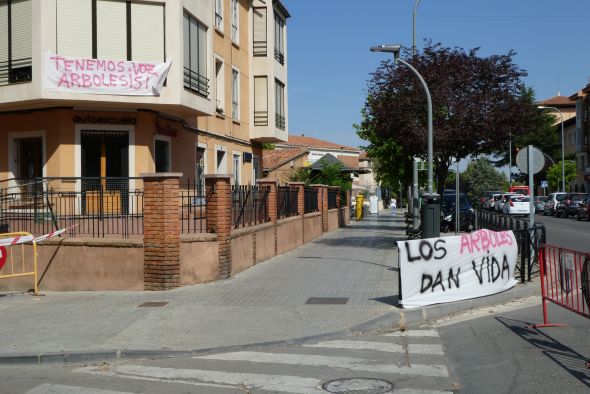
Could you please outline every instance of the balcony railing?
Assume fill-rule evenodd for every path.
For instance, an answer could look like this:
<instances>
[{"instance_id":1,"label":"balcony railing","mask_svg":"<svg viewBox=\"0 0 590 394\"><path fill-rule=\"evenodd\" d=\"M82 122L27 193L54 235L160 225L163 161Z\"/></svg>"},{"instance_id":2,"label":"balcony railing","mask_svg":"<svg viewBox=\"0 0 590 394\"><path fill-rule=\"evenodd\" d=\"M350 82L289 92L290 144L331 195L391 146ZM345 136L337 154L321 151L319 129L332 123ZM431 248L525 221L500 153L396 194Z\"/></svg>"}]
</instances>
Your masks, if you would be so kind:
<instances>
[{"instance_id":1,"label":"balcony railing","mask_svg":"<svg viewBox=\"0 0 590 394\"><path fill-rule=\"evenodd\" d=\"M265 40L263 41L253 41L253 55L256 57L266 57L267 55L267 41Z\"/></svg>"},{"instance_id":2,"label":"balcony railing","mask_svg":"<svg viewBox=\"0 0 590 394\"><path fill-rule=\"evenodd\" d=\"M189 67L184 67L184 88L205 97L208 97L209 91L209 79L188 68Z\"/></svg>"},{"instance_id":3,"label":"balcony railing","mask_svg":"<svg viewBox=\"0 0 590 394\"><path fill-rule=\"evenodd\" d=\"M279 49L275 48L274 51L274 56L277 61L282 65L284 65L284 55Z\"/></svg>"},{"instance_id":4,"label":"balcony railing","mask_svg":"<svg viewBox=\"0 0 590 394\"><path fill-rule=\"evenodd\" d=\"M28 82L32 80L32 58L26 58L22 59L17 59L13 60L9 65L9 61L0 62L0 86L5 85L24 82Z\"/></svg>"},{"instance_id":5,"label":"balcony railing","mask_svg":"<svg viewBox=\"0 0 590 394\"><path fill-rule=\"evenodd\" d=\"M275 124L277 128L284 131L286 126L285 125L285 117L277 113L276 115L275 113Z\"/></svg>"},{"instance_id":6,"label":"balcony railing","mask_svg":"<svg viewBox=\"0 0 590 394\"><path fill-rule=\"evenodd\" d=\"M255 111L254 114L254 125L257 126L268 126L268 111Z\"/></svg>"}]
</instances>

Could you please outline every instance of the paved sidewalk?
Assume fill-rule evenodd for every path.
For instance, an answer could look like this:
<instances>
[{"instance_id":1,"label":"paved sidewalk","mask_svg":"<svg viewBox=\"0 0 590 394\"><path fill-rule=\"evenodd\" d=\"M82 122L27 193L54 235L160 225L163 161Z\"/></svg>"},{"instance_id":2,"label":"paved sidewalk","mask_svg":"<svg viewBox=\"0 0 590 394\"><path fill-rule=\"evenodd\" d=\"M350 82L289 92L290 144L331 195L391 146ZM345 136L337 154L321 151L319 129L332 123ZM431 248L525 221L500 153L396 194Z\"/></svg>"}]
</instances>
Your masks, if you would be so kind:
<instances>
[{"instance_id":1,"label":"paved sidewalk","mask_svg":"<svg viewBox=\"0 0 590 394\"><path fill-rule=\"evenodd\" d=\"M182 351L191 352L212 348L294 340L298 338L335 334L353 330L393 330L404 324L415 323L477 306L528 295L539 286L528 285L494 296L408 311L397 309L398 280L396 240L405 239L403 216L393 217L386 212L380 215L373 215L324 236L297 249L259 264L228 280L182 288L166 292L46 292L40 297L24 294L0 295L0 314L2 318L2 340L0 344L0 362L75 362L154 353L161 355ZM306 304L311 297L335 297L347 299L345 304ZM162 307L138 307L144 302L168 302Z\"/></svg>"}]
</instances>

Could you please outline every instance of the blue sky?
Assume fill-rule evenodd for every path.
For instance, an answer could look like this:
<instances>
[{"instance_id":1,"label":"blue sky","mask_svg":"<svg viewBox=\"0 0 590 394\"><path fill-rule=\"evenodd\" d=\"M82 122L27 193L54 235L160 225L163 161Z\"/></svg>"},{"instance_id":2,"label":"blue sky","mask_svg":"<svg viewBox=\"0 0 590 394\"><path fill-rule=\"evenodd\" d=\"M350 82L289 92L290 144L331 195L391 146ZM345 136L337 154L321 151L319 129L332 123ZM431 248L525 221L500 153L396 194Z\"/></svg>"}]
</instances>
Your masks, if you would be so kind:
<instances>
[{"instance_id":1,"label":"blue sky","mask_svg":"<svg viewBox=\"0 0 590 394\"><path fill-rule=\"evenodd\" d=\"M301 134L353 146L365 144L354 132L353 123L358 123L366 92L366 83L371 73L387 55L369 52L369 47L386 43L398 43L410 47L412 42L412 13L415 0L377 0L351 1L325 0L283 0L293 17L288 20L289 86L289 128L291 134ZM505 53L511 49L518 52L515 62L529 73L525 83L534 88L540 100L556 95L559 89L562 95L570 95L586 85L590 76L590 0L553 1L547 0L421 0L416 23L417 48L422 48L424 38L431 38L447 46L456 46L466 48L481 47L481 55Z\"/></svg>"}]
</instances>

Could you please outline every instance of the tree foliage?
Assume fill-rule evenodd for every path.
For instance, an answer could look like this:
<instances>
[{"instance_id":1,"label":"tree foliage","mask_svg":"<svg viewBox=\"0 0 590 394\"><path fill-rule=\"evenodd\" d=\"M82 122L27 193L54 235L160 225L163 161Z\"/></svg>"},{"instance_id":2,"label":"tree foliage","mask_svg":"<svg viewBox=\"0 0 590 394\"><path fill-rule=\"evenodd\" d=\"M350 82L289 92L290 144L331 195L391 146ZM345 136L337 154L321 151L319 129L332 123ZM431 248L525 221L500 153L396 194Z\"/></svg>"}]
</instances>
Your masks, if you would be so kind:
<instances>
[{"instance_id":1,"label":"tree foliage","mask_svg":"<svg viewBox=\"0 0 590 394\"><path fill-rule=\"evenodd\" d=\"M561 189L562 169L562 160L551 165L547 171L546 177L549 183L550 187L557 189ZM576 166L575 161L571 160L565 160L564 162L565 178L566 190L571 191L569 187L569 183L576 179Z\"/></svg>"},{"instance_id":2,"label":"tree foliage","mask_svg":"<svg viewBox=\"0 0 590 394\"><path fill-rule=\"evenodd\" d=\"M321 170L312 170L309 168L297 168L289 175L289 180L293 182L303 182L307 184L322 184L332 186L338 186L345 190L351 189L352 183L349 173L343 171L343 163L335 162L333 163L327 163L322 166Z\"/></svg>"},{"instance_id":3,"label":"tree foliage","mask_svg":"<svg viewBox=\"0 0 590 394\"><path fill-rule=\"evenodd\" d=\"M483 195L485 191L505 190L506 186L506 178L504 174L497 171L493 164L488 158L481 157L470 162L462 176L462 178L465 183L469 199L474 201Z\"/></svg>"},{"instance_id":4,"label":"tree foliage","mask_svg":"<svg viewBox=\"0 0 590 394\"><path fill-rule=\"evenodd\" d=\"M433 157L435 174L440 193L443 187L449 167L456 158L493 152L505 148L510 135L517 136L528 133L534 129L536 117L541 116L532 103L522 79L528 74L512 62L515 53L511 51L504 55L479 56L479 47L468 51L461 48L450 48L427 42L423 51L410 59L407 51L402 55L423 76L431 93L433 108ZM363 112L363 121L358 128L361 138L367 139L373 147L388 140L398 149L402 158L415 155L426 159L427 147L427 111L425 94L417 77L405 66L385 60L374 73L368 83L368 93ZM373 156L380 160L382 156Z\"/></svg>"}]
</instances>

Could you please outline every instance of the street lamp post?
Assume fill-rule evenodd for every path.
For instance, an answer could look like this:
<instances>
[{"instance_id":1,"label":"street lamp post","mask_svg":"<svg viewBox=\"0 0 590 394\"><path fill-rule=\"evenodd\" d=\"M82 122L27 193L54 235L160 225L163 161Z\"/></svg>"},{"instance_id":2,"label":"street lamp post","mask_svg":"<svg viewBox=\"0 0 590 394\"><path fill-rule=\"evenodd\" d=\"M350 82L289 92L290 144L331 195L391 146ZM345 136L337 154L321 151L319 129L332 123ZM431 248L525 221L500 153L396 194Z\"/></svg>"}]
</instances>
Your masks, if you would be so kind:
<instances>
[{"instance_id":1,"label":"street lamp post","mask_svg":"<svg viewBox=\"0 0 590 394\"><path fill-rule=\"evenodd\" d=\"M373 52L380 52L393 53L394 58L394 62L398 62L404 65L410 69L420 81L424 90L427 100L428 126L428 145L427 149L428 171L427 189L428 193L426 197L431 204L431 209L426 209L427 215L425 224L423 220L423 235L425 238L434 237L438 237L440 233L440 226L435 226L440 220L440 205L438 199L439 196L433 193L433 132L432 105L431 94L425 81L419 72L410 64L400 58L400 53L401 45L389 45L382 45L369 48ZM435 207L435 206L438 206L438 212ZM431 215L435 217L429 217Z\"/></svg>"},{"instance_id":2,"label":"street lamp post","mask_svg":"<svg viewBox=\"0 0 590 394\"><path fill-rule=\"evenodd\" d=\"M557 111L560 115L561 119L561 142L562 174L562 192L565 192L565 171L564 148L564 123L563 114L557 107L549 106L539 106L536 108L543 109L548 109Z\"/></svg>"},{"instance_id":3,"label":"street lamp post","mask_svg":"<svg viewBox=\"0 0 590 394\"><path fill-rule=\"evenodd\" d=\"M415 30L415 26L417 10L420 0L416 0L416 1L413 12L413 23L412 27L413 27L412 33L413 43L412 48L413 52L413 56L417 55L416 54L416 45Z\"/></svg>"}]
</instances>

